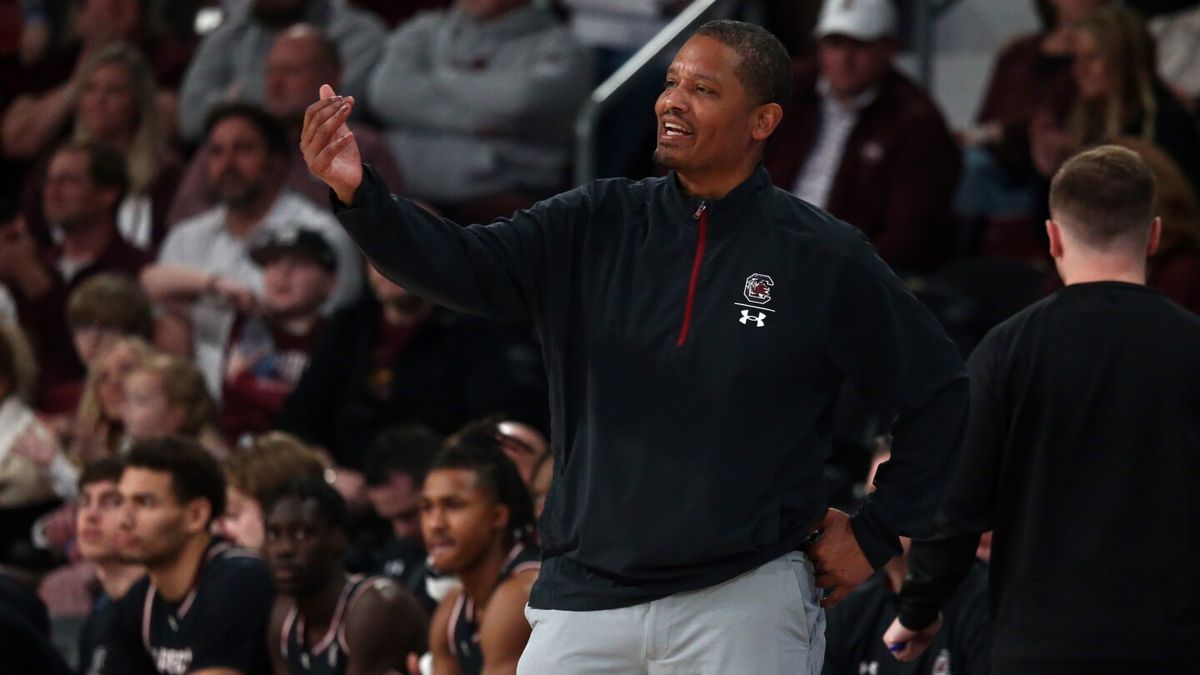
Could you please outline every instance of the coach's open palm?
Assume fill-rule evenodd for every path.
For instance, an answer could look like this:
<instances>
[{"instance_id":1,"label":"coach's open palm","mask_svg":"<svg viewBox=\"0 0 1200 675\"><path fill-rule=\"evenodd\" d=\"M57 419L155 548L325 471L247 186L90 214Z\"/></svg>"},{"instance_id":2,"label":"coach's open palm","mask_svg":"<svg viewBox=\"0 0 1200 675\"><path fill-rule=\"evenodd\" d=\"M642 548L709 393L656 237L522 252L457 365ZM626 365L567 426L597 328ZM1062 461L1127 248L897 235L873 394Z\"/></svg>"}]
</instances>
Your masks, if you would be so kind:
<instances>
[{"instance_id":1,"label":"coach's open palm","mask_svg":"<svg viewBox=\"0 0 1200 675\"><path fill-rule=\"evenodd\" d=\"M829 509L823 518L820 527L820 537L807 551L814 565L816 576L816 585L823 589L832 589L831 593L821 601L822 607L830 607L840 602L874 572L858 544L850 525L850 517L845 513L836 509Z\"/></svg>"},{"instance_id":2,"label":"coach's open palm","mask_svg":"<svg viewBox=\"0 0 1200 675\"><path fill-rule=\"evenodd\" d=\"M321 86L318 101L307 108L304 120L300 145L304 159L311 173L322 180L332 188L343 203L350 204L362 180L362 168L360 152L353 134L346 124L354 104L354 97L339 97L328 84Z\"/></svg>"}]
</instances>

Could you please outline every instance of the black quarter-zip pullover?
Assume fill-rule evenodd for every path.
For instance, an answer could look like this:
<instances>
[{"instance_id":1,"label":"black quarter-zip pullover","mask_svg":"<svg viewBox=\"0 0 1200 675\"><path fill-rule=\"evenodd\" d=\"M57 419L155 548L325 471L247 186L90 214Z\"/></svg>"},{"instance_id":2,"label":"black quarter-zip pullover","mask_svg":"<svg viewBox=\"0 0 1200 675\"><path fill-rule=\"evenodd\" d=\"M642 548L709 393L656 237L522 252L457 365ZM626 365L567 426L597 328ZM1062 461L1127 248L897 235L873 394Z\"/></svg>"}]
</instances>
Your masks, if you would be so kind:
<instances>
[{"instance_id":1,"label":"black quarter-zip pullover","mask_svg":"<svg viewBox=\"0 0 1200 675\"><path fill-rule=\"evenodd\" d=\"M489 225L463 227L432 216L407 200L393 197L369 166L352 206L336 205L339 220L381 271L407 288L447 307L501 319L533 319L540 334L549 383L555 475L540 524L545 562L529 603L536 608L591 610L631 605L722 582L803 545L827 507L821 468L831 449L833 404L841 383L851 381L871 398L898 408L893 458L878 474L876 491L852 521L857 541L875 567L900 551L896 533L912 534L930 519L955 464L967 408L965 372L956 350L934 318L889 270L857 230L772 186L762 167L724 198L703 202L681 191L675 174L636 182L621 179L592 182Z\"/></svg>"}]
</instances>

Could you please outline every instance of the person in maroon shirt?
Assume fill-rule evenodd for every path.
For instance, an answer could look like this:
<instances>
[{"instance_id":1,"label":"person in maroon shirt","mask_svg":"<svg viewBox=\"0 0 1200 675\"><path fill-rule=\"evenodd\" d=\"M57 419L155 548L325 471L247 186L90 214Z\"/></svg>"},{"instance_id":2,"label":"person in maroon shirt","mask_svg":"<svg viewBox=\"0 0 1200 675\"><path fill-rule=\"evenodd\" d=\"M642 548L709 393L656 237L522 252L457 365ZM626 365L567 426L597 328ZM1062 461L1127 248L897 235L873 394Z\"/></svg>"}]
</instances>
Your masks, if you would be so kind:
<instances>
[{"instance_id":1,"label":"person in maroon shirt","mask_svg":"<svg viewBox=\"0 0 1200 675\"><path fill-rule=\"evenodd\" d=\"M974 125L960 135L964 146L963 175L955 201L955 213L960 218L964 243L967 252L1006 258L1041 258L1044 242L1037 216L1041 208L1034 205L1041 196L1038 179L1030 151L1032 122L1045 101L1062 97L1072 86L1070 69L1073 57L1073 25L1095 8L1111 4L1111 0L1041 0L1038 4L1045 28L1035 33L1018 36L1006 44L997 55Z\"/></svg>"},{"instance_id":2,"label":"person in maroon shirt","mask_svg":"<svg viewBox=\"0 0 1200 675\"><path fill-rule=\"evenodd\" d=\"M325 322L319 309L332 291L336 278L337 261L332 246L314 230L298 229L293 231L275 232L252 248L251 258L263 268L264 282L263 306L256 312L242 312L237 315L229 337L223 391L222 430L232 443L246 434L261 433L273 428L285 401L308 364L310 353Z\"/></svg>"},{"instance_id":3,"label":"person in maroon shirt","mask_svg":"<svg viewBox=\"0 0 1200 675\"><path fill-rule=\"evenodd\" d=\"M325 322L319 310L336 285L338 264L336 254L326 237L312 229L298 227L265 231L250 242L250 258L263 269L263 291L260 299L252 288L234 279L184 267L160 266L143 280L153 301L160 306L187 307L207 296L218 296L237 310L226 325L220 390L212 393L223 402L220 427L230 443L235 445L243 435L272 430L285 400L307 365L309 354ZM190 312L181 312L180 317L190 317Z\"/></svg>"},{"instance_id":4,"label":"person in maroon shirt","mask_svg":"<svg viewBox=\"0 0 1200 675\"><path fill-rule=\"evenodd\" d=\"M886 0L861 1L853 4L827 1L817 27L817 60L799 60L793 65L793 100L763 159L774 183L864 231L887 264L905 270L927 270L947 261L951 252L951 206L960 166L960 153L937 106L924 91L897 70L892 62L897 48L895 8Z\"/></svg>"},{"instance_id":5,"label":"person in maroon shirt","mask_svg":"<svg viewBox=\"0 0 1200 675\"><path fill-rule=\"evenodd\" d=\"M49 221L61 234L61 242L39 251L21 218L0 228L0 280L13 292L21 325L30 333L42 366L37 408L50 413L72 412L78 400L56 393L64 389L76 392L85 370L76 355L66 317L66 304L71 292L81 283L99 272L113 272L136 278L149 257L123 239L117 229L116 211L128 185L123 159L113 150L96 142L71 142L59 148L50 161L42 205Z\"/></svg>"}]
</instances>

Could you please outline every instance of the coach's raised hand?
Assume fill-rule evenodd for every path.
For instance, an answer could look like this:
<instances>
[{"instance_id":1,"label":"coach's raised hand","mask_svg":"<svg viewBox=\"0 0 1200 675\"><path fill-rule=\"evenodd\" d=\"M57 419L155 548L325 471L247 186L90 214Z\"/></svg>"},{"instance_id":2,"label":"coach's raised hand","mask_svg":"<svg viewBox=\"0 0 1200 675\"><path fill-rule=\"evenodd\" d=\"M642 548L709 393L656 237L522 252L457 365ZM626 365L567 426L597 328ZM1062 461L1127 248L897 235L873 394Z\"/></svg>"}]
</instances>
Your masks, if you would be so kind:
<instances>
[{"instance_id":1,"label":"coach's raised hand","mask_svg":"<svg viewBox=\"0 0 1200 675\"><path fill-rule=\"evenodd\" d=\"M352 133L346 123L354 104L353 97L336 96L331 86L321 85L318 101L308 107L305 113L300 145L304 159L311 173L322 180L331 187L343 203L350 204L362 180L362 167L359 149Z\"/></svg>"}]
</instances>

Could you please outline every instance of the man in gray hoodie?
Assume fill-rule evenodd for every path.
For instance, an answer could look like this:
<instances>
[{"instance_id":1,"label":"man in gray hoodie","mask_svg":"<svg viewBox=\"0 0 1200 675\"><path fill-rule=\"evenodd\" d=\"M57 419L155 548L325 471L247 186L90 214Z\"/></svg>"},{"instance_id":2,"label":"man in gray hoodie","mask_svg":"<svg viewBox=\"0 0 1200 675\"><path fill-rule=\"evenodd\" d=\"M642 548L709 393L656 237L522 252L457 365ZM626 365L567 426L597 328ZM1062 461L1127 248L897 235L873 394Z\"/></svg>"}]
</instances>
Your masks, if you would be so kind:
<instances>
[{"instance_id":1,"label":"man in gray hoodie","mask_svg":"<svg viewBox=\"0 0 1200 675\"><path fill-rule=\"evenodd\" d=\"M390 37L368 87L368 108L383 123L394 155L400 162L407 195L432 203L459 221L478 222L509 214L563 187L574 115L589 91L591 76L589 54L551 12L531 6L529 0L458 0L450 10L425 13L400 26Z\"/></svg>"}]
</instances>

